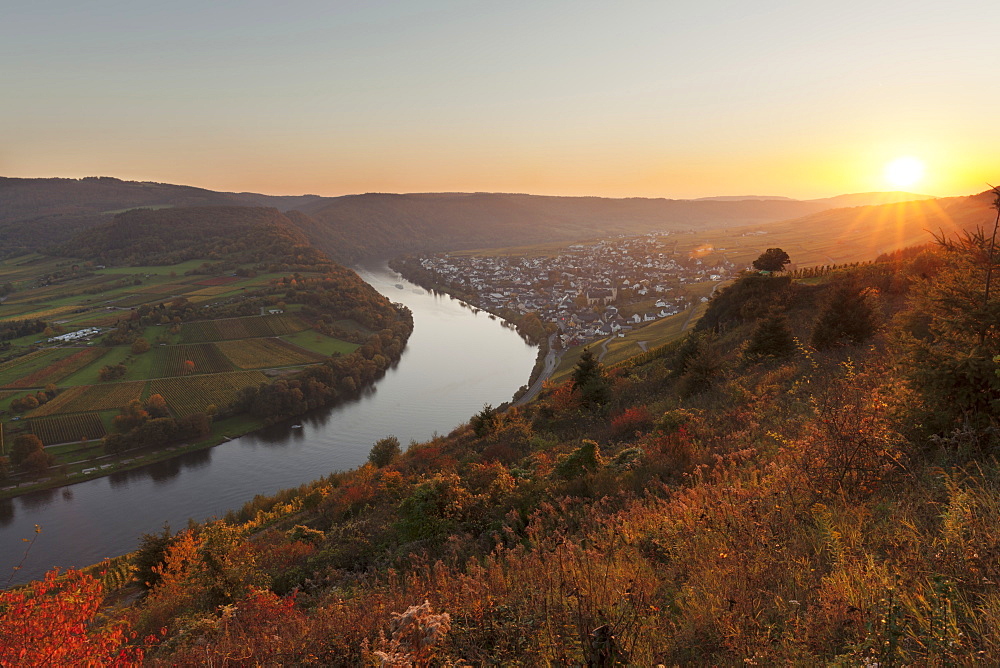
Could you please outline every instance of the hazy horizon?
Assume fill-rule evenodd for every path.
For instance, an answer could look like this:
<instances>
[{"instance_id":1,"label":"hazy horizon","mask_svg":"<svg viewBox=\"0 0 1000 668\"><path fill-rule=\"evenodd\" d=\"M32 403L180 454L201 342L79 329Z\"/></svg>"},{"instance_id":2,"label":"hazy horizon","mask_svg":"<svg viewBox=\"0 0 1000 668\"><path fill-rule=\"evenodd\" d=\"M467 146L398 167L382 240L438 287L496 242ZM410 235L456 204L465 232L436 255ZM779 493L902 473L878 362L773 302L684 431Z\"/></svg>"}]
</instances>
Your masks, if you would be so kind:
<instances>
[{"instance_id":1,"label":"hazy horizon","mask_svg":"<svg viewBox=\"0 0 1000 668\"><path fill-rule=\"evenodd\" d=\"M1000 6L876 0L861 7L825 6L769 0L756 4L624 2L611 6L576 3L397 2L389 4L346 2L241 3L239 10L200 3L77 3L57 0L10 7L0 28L5 144L0 149L0 174L23 178L100 176L188 185L220 191L333 196L374 192L495 192L545 195L693 199L749 192L804 200L850 193L899 190L944 196L980 193L1000 173L998 140L988 132L1000 94L989 84L994 53L992 28L1000 17ZM905 155L919 161L919 170L901 174L886 167Z\"/></svg>"}]
</instances>

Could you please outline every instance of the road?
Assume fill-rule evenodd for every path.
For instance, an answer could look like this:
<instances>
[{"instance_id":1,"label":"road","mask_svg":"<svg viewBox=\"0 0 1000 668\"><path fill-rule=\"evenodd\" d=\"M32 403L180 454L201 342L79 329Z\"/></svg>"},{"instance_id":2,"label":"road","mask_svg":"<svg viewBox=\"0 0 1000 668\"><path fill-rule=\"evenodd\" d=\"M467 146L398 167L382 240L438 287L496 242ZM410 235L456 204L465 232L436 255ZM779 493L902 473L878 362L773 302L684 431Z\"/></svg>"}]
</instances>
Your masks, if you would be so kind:
<instances>
[{"instance_id":1,"label":"road","mask_svg":"<svg viewBox=\"0 0 1000 668\"><path fill-rule=\"evenodd\" d=\"M511 405L516 406L520 406L530 401L540 392L545 381L552 376L560 361L560 356L554 351L556 333L549 336L549 350L546 356L544 366L542 372L526 393Z\"/></svg>"}]
</instances>

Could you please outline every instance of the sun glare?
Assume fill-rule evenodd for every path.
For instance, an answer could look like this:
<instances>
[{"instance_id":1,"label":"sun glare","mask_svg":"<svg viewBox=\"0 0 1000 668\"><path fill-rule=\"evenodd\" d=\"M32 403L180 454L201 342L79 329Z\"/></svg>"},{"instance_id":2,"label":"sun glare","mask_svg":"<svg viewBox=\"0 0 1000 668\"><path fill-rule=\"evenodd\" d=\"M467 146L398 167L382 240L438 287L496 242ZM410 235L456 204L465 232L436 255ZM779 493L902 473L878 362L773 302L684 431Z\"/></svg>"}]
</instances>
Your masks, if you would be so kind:
<instances>
[{"instance_id":1,"label":"sun glare","mask_svg":"<svg viewBox=\"0 0 1000 668\"><path fill-rule=\"evenodd\" d=\"M896 188L908 188L913 186L920 182L924 174L925 164L918 158L910 156L904 156L896 159L888 163L885 167L884 172L884 176L887 182L892 186Z\"/></svg>"}]
</instances>

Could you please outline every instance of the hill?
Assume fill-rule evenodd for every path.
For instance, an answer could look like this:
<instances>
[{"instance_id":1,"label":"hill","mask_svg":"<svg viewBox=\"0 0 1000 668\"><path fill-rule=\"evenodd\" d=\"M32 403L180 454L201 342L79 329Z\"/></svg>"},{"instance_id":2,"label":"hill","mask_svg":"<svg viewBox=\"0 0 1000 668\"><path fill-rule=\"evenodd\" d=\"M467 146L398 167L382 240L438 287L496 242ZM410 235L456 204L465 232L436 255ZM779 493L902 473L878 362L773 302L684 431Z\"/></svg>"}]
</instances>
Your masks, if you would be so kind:
<instances>
[{"instance_id":1,"label":"hill","mask_svg":"<svg viewBox=\"0 0 1000 668\"><path fill-rule=\"evenodd\" d=\"M687 200L631 198L557 197L494 193L368 194L339 197L299 196L272 196L249 193L226 193L185 186L127 181L105 177L79 179L0 179L0 235L6 242L2 252L7 255L62 245L82 231L110 221L117 214L135 208L162 209L213 206L272 207L287 214L294 225L332 257L342 262L429 250L451 250L580 239L598 234L633 233L655 230L716 229L794 219L838 206L866 204L916 196L904 193L869 193L807 202L775 197L759 198L723 197Z\"/></svg>"},{"instance_id":2,"label":"hill","mask_svg":"<svg viewBox=\"0 0 1000 668\"><path fill-rule=\"evenodd\" d=\"M196 258L224 260L230 263L267 262L308 264L329 263L319 250L311 246L307 237L297 229L294 221L273 208L219 206L204 207L155 209L132 209L115 215L111 221L82 233L56 250L64 255L93 259L109 265L172 264Z\"/></svg>"},{"instance_id":3,"label":"hill","mask_svg":"<svg viewBox=\"0 0 1000 668\"><path fill-rule=\"evenodd\" d=\"M42 179L0 178L0 236L5 242L2 254L6 256L66 242L79 232L110 221L118 212L139 207L160 208L214 206L267 206L285 209L314 200L315 196L277 197L245 193L221 193L199 188L158 183L125 181L108 177L89 177L82 179Z\"/></svg>"},{"instance_id":4,"label":"hill","mask_svg":"<svg viewBox=\"0 0 1000 668\"><path fill-rule=\"evenodd\" d=\"M177 449L197 450L276 421L352 398L375 382L401 356L413 323L406 308L397 308L350 270L336 264L312 245L277 209L231 206L128 210L78 236L61 249L63 256L35 254L0 260L0 281L6 288L0 308L0 415L12 415L3 423L0 442L9 444L0 458L0 496L11 497L37 489L60 486L177 456Z\"/></svg>"},{"instance_id":5,"label":"hill","mask_svg":"<svg viewBox=\"0 0 1000 668\"><path fill-rule=\"evenodd\" d=\"M400 452L390 438L375 445L369 464L248 505L219 522L146 538L133 560L104 564L106 583L150 582L150 593L112 614L147 643L130 647L155 665L191 665L235 659L251 663L360 665L382 661L410 664L865 665L995 664L1000 660L998 489L996 404L1000 399L995 357L1000 352L995 291L983 311L983 237L946 248L909 253L814 280L746 275L711 301L699 332L608 369L582 356L571 382L546 389L539 401L500 414L487 407L454 432ZM0 619L15 639L37 617L19 612ZM87 576L73 576L56 602L78 602ZM973 299L947 299L959 291Z\"/></svg>"},{"instance_id":6,"label":"hill","mask_svg":"<svg viewBox=\"0 0 1000 668\"><path fill-rule=\"evenodd\" d=\"M363 240L355 249L358 254L381 256L429 250L453 250L556 241L569 241L598 235L644 232L656 229L669 230L727 227L783 220L821 211L825 205L805 202L777 200L705 201L633 198L613 199L590 197L553 197L515 194L371 194L343 197L313 202L298 209L320 223L310 238L322 248L332 247L343 239Z\"/></svg>"},{"instance_id":7,"label":"hill","mask_svg":"<svg viewBox=\"0 0 1000 668\"><path fill-rule=\"evenodd\" d=\"M829 208L836 208L866 206L935 199L934 196L897 191L891 192L873 192L846 194L832 197L807 200L814 203L821 204Z\"/></svg>"}]
</instances>

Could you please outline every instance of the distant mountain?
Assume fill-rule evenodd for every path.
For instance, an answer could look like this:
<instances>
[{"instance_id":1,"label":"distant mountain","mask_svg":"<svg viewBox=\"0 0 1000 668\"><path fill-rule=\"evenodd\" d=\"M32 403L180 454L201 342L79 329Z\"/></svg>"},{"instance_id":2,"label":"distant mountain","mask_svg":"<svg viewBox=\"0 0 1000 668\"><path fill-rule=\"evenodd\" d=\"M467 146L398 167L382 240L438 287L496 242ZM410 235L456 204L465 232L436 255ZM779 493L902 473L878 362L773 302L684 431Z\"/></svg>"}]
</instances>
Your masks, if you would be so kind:
<instances>
[{"instance_id":1,"label":"distant mountain","mask_svg":"<svg viewBox=\"0 0 1000 668\"><path fill-rule=\"evenodd\" d=\"M335 259L344 262L408 252L451 250L568 241L590 236L660 230L720 229L797 219L835 207L853 206L927 198L909 193L867 193L804 201L775 196L724 196L691 200L633 198L563 197L492 193L367 194L337 197L289 196L217 192L200 188L157 183L124 181L108 177L34 179L0 178L0 256L62 245L83 231L111 221L117 213L137 208L160 209L245 206L274 208L284 213L289 222Z\"/></svg>"},{"instance_id":2,"label":"distant mountain","mask_svg":"<svg viewBox=\"0 0 1000 668\"><path fill-rule=\"evenodd\" d=\"M993 195L988 191L977 195L898 202L885 204L832 209L789 220L734 230L734 238L749 236L758 240L751 245L744 240L743 246L756 245L762 250L768 246L779 245L797 261L806 264L834 264L873 259L884 253L933 241L933 235L953 236L980 227L992 226L996 211L992 209Z\"/></svg>"},{"instance_id":3,"label":"distant mountain","mask_svg":"<svg viewBox=\"0 0 1000 668\"><path fill-rule=\"evenodd\" d=\"M935 196L896 191L888 192L873 192L846 194L832 197L804 200L800 200L782 196L760 196L756 195L738 196L722 196L698 198L691 201L725 201L729 202L753 200L768 201L805 201L824 205L828 208L834 208L860 206L932 199Z\"/></svg>"},{"instance_id":4,"label":"distant mountain","mask_svg":"<svg viewBox=\"0 0 1000 668\"><path fill-rule=\"evenodd\" d=\"M792 198L781 196L769 196L748 195L744 196L725 196L703 197L694 199L693 201L733 201L756 200L774 201L778 200L785 201L799 201Z\"/></svg>"},{"instance_id":5,"label":"distant mountain","mask_svg":"<svg viewBox=\"0 0 1000 668\"><path fill-rule=\"evenodd\" d=\"M326 251L344 260L344 251L356 257L389 255L405 252L493 247L574 240L590 236L623 233L635 234L655 230L678 230L720 228L778 221L817 212L826 208L824 204L786 200L703 201L635 198L559 197L515 194L368 194L319 200L297 208L315 221L316 225L305 232Z\"/></svg>"},{"instance_id":6,"label":"distant mountain","mask_svg":"<svg viewBox=\"0 0 1000 668\"><path fill-rule=\"evenodd\" d=\"M49 178L45 179L0 178L0 255L8 255L26 250L64 243L83 230L111 221L114 215L128 209L216 206L266 206L285 210L320 198L316 196L279 197L246 193L221 193L200 188L157 183L125 181L108 177L90 177L82 179Z\"/></svg>"},{"instance_id":7,"label":"distant mountain","mask_svg":"<svg viewBox=\"0 0 1000 668\"><path fill-rule=\"evenodd\" d=\"M808 200L806 201L822 204L829 208L834 208L864 206L935 199L935 196L896 191L889 192L874 192L847 194L832 197Z\"/></svg>"}]
</instances>

